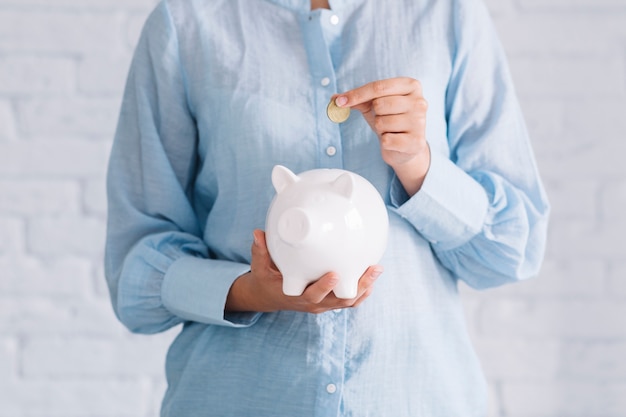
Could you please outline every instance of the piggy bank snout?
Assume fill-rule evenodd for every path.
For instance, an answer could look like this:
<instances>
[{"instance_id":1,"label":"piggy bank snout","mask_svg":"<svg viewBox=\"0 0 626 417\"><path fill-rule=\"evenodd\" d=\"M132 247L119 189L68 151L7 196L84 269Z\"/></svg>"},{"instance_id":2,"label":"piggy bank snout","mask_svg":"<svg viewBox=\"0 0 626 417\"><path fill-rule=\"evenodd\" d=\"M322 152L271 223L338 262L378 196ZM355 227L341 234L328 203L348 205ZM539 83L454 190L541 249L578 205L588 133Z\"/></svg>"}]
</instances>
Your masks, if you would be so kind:
<instances>
[{"instance_id":1,"label":"piggy bank snout","mask_svg":"<svg viewBox=\"0 0 626 417\"><path fill-rule=\"evenodd\" d=\"M280 238L287 243L294 245L302 244L310 235L312 230L311 218L303 208L294 207L286 210L279 218L277 226L277 231Z\"/></svg>"}]
</instances>

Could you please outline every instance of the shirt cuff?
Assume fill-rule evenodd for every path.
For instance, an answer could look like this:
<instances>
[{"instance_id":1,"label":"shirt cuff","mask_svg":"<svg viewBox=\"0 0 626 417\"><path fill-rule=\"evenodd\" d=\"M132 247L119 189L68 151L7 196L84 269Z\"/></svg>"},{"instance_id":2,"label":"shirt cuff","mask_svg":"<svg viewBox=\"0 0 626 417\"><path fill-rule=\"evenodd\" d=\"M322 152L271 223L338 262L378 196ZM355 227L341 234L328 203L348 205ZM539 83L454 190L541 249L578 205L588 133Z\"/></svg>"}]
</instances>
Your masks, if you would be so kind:
<instances>
[{"instance_id":1,"label":"shirt cuff","mask_svg":"<svg viewBox=\"0 0 626 417\"><path fill-rule=\"evenodd\" d=\"M410 223L432 244L443 250L459 247L468 241L482 230L489 204L487 193L479 183L450 160L443 155L433 152L429 169L421 189L413 196L409 198L398 178L394 177L391 184L390 195L391 204L399 215Z\"/></svg>"},{"instance_id":2,"label":"shirt cuff","mask_svg":"<svg viewBox=\"0 0 626 417\"><path fill-rule=\"evenodd\" d=\"M186 320L231 327L249 327L257 321L262 313L225 313L225 303L231 286L238 277L249 271L249 265L229 261L206 259L188 256L180 258L171 265L165 274L161 289L162 302L168 310Z\"/></svg>"}]
</instances>

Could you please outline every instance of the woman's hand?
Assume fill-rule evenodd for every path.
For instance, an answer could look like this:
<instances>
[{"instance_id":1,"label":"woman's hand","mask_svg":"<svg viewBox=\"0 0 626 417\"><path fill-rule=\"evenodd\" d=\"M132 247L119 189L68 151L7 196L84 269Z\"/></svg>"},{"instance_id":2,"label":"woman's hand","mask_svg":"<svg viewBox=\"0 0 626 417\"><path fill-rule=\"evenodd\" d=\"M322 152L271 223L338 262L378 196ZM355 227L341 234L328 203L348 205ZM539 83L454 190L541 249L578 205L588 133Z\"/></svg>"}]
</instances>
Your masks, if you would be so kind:
<instances>
[{"instance_id":1,"label":"woman's hand","mask_svg":"<svg viewBox=\"0 0 626 417\"><path fill-rule=\"evenodd\" d=\"M226 304L226 311L239 311L272 312L282 310L288 310L312 313L321 313L331 310L358 306L371 294L374 282L382 272L382 266L373 266L368 268L359 281L357 296L352 299L339 299L331 292L338 281L338 276L331 272L324 275L317 281L309 285L301 296L285 296L282 290L282 276L272 261L268 252L265 240L265 232L256 229L253 233L254 239L251 250L252 256L251 271L237 278L233 284L229 293Z\"/></svg>"},{"instance_id":2,"label":"woman's hand","mask_svg":"<svg viewBox=\"0 0 626 417\"><path fill-rule=\"evenodd\" d=\"M420 189L430 165L430 152L426 139L426 117L428 105L423 96L421 83L413 78L401 77L375 81L335 96L335 103L340 107L350 107L361 112L366 121L379 138L382 157L385 162L393 168L408 194L413 195Z\"/></svg>"}]
</instances>

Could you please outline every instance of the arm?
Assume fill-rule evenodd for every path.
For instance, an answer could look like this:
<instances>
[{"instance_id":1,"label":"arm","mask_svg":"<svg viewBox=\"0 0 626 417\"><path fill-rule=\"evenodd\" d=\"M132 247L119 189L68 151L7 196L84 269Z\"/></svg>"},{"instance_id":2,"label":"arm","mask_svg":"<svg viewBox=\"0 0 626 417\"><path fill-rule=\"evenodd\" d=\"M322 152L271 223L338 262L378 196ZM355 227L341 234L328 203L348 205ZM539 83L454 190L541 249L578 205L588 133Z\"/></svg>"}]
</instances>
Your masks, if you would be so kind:
<instances>
[{"instance_id":1,"label":"arm","mask_svg":"<svg viewBox=\"0 0 626 417\"><path fill-rule=\"evenodd\" d=\"M249 269L249 265L210 258L209 251L201 237L202 231L191 200L196 164L197 133L194 119L189 109L179 57L176 34L165 2L162 2L148 19L132 62L109 164L107 183L108 191L108 220L105 265L105 272L113 306L118 318L132 331L147 333L159 332L187 320L227 326L246 326L252 324L256 316L249 314L233 314L224 316L224 305L232 282Z\"/></svg>"},{"instance_id":2,"label":"arm","mask_svg":"<svg viewBox=\"0 0 626 417\"><path fill-rule=\"evenodd\" d=\"M416 162L410 170L417 179L411 180L404 166L400 168L386 160L397 173L391 188L391 200L398 213L428 240L442 264L474 288L485 288L527 278L537 273L543 257L549 208L537 171L524 122L517 102L504 55L484 5L477 0L457 1L457 14L455 18L455 46L452 71L446 97L449 155L439 151L419 152L425 142L423 116L418 107L404 113L414 121L409 128L403 126L401 132L415 132L401 149L416 157L405 159ZM344 105L353 106L367 115L381 97L376 91L387 91L383 96L388 104L394 96L405 102L407 96L419 103L422 99L420 90L401 89L402 78L375 83L343 94L346 98ZM387 123L367 120L381 139L383 157L385 149L384 131L377 130ZM374 117L382 120L390 115L384 113Z\"/></svg>"}]
</instances>

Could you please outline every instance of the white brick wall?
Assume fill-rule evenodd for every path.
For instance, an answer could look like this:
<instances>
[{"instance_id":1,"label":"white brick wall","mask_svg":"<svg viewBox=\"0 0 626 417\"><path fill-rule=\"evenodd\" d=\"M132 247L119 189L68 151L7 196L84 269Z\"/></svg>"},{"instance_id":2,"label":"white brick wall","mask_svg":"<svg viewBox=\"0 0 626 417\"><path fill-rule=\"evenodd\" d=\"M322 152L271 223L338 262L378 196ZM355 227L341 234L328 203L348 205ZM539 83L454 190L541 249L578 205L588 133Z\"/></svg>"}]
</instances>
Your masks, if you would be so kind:
<instances>
[{"instance_id":1,"label":"white brick wall","mask_svg":"<svg viewBox=\"0 0 626 417\"><path fill-rule=\"evenodd\" d=\"M175 332L147 337L129 335L113 317L104 283L102 262L105 216L104 174L126 70L143 21L156 0L0 0L0 417L45 416L149 417L157 415L164 387L163 361L168 344ZM491 386L490 417L626 417L626 166L623 162L626 145L626 0L487 0L507 53L553 208L547 259L539 279L482 293L463 288L469 327Z\"/></svg>"},{"instance_id":2,"label":"white brick wall","mask_svg":"<svg viewBox=\"0 0 626 417\"><path fill-rule=\"evenodd\" d=\"M507 53L553 208L547 257L540 279L481 293L464 288L469 325L494 394L492 417L537 417L576 416L585 417L626 416L626 222L626 168L621 158L626 145L626 0L489 0L489 4Z\"/></svg>"},{"instance_id":3,"label":"white brick wall","mask_svg":"<svg viewBox=\"0 0 626 417\"><path fill-rule=\"evenodd\" d=\"M132 51L142 23L155 0L0 0L0 417L43 416L145 417L158 415L158 406L165 387L163 381L163 360L173 333L152 337L131 336L114 318L105 288L102 267L106 204L104 186L106 163L119 107L119 101Z\"/></svg>"}]
</instances>

